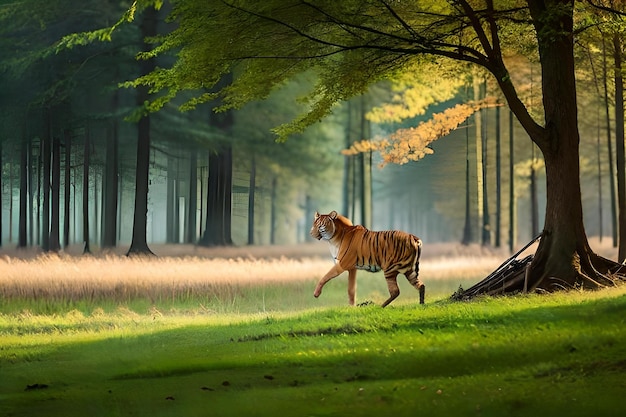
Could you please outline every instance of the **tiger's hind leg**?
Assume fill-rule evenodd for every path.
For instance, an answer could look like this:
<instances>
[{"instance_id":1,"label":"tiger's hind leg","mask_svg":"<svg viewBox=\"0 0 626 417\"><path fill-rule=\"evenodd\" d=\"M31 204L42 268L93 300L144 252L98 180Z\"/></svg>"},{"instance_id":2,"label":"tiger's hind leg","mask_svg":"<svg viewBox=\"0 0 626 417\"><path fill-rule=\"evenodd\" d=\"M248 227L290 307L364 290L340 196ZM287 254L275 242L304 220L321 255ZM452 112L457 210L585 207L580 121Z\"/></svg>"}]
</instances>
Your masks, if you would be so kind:
<instances>
[{"instance_id":1,"label":"tiger's hind leg","mask_svg":"<svg viewBox=\"0 0 626 417\"><path fill-rule=\"evenodd\" d=\"M390 296L382 305L383 309L385 307L398 297L400 293L399 287L398 287L396 278L398 273L394 271L389 273L385 273L385 277L390 295Z\"/></svg>"},{"instance_id":2,"label":"tiger's hind leg","mask_svg":"<svg viewBox=\"0 0 626 417\"><path fill-rule=\"evenodd\" d=\"M409 273L408 271L405 275L410 284L416 288L419 292L420 304L424 304L425 294L425 286L419 279L418 274L416 271L412 271Z\"/></svg>"}]
</instances>

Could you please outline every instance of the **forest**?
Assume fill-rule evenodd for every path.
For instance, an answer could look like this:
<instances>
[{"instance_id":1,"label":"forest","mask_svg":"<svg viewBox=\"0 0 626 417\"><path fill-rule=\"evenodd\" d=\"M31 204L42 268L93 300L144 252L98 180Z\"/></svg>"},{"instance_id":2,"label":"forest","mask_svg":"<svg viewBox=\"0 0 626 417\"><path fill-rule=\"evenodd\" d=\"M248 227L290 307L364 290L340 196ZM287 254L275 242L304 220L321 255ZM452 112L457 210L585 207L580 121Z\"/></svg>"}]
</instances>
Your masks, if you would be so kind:
<instances>
[{"instance_id":1,"label":"forest","mask_svg":"<svg viewBox=\"0 0 626 417\"><path fill-rule=\"evenodd\" d=\"M132 5L125 1L86 1L79 6L67 1L30 1L0 5L2 59L0 144L1 148L1 245L12 247L40 247L45 251L58 251L70 245L82 245L86 251L122 246L142 252L152 243L191 243L209 246L305 242L313 213L336 209L372 229L400 228L420 235L427 242L457 241L515 249L542 231L546 203L543 155L521 127L492 77L472 67L425 62L418 71L371 84L370 88L334 106L330 115L284 140L274 129L295 119L311 105L300 99L320 80L314 69L291 78L265 94L267 98L217 112L219 96L184 111L178 109L192 97L184 92L155 112L145 113L145 104L152 93L149 86L128 87L130 82L157 68L172 66L176 56L167 53L150 60L137 59L137 55L154 47L158 37L173 33L170 4L143 12L134 23L118 25L105 41L66 40L69 35L112 26ZM575 50L580 136L582 203L587 234L618 242L618 202L623 200L623 99L622 93L623 15L589 7L579 25L588 25L577 35ZM387 137L429 121L447 131L429 144L423 157L405 161L384 159L379 151L345 153L357 141ZM543 116L541 65L522 35L507 51L505 59L521 100L538 120ZM437 115L460 113L455 105L483 100L492 102L464 116L456 127ZM224 76L217 88L230 82Z\"/></svg>"}]
</instances>

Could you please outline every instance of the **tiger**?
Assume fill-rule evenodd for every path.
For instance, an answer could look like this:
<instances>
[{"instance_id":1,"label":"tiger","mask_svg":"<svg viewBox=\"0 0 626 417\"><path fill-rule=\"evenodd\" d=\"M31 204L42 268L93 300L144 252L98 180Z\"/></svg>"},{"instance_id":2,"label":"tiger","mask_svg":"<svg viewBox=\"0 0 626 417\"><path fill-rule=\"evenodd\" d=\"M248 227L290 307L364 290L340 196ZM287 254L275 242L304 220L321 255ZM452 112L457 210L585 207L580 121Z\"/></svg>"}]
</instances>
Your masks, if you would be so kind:
<instances>
[{"instance_id":1,"label":"tiger","mask_svg":"<svg viewBox=\"0 0 626 417\"><path fill-rule=\"evenodd\" d=\"M425 287L418 277L419 273L419 263L422 247L421 239L411 234L399 230L381 231L372 231L360 225L353 225L349 219L339 214L334 210L327 214L320 214L316 211L310 234L315 239L328 241L335 264L318 282L314 291L314 297L319 297L325 284L345 271L348 271L348 296L350 305L355 306L356 286L356 270L364 270L370 272L383 271L387 284L390 296L382 305L383 309L399 296L400 292L396 279L399 273L403 273L407 279L419 292L420 304L424 304Z\"/></svg>"}]
</instances>

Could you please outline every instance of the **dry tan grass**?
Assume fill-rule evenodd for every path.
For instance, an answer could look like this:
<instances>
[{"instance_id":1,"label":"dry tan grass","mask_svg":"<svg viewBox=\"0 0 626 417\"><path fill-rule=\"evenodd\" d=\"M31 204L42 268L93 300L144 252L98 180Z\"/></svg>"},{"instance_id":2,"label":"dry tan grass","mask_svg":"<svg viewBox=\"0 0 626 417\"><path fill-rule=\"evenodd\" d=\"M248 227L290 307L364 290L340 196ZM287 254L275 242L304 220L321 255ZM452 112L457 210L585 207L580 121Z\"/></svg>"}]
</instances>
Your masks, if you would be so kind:
<instances>
[{"instance_id":1,"label":"dry tan grass","mask_svg":"<svg viewBox=\"0 0 626 417\"><path fill-rule=\"evenodd\" d=\"M285 285L316 281L333 265L326 244L316 242L311 244L282 247L200 248L189 246L153 246L154 252L166 256L129 258L118 253L103 254L95 256L78 256L76 247L61 255L46 255L35 252L19 252L3 250L0 255L0 299L46 299L67 301L108 299L119 302L145 297L153 301L167 300L172 301L189 299L198 296L228 297L243 288L278 284ZM426 284L433 281L479 279L487 275L509 257L505 251L472 246L438 244L425 247L420 268L420 276ZM602 253L609 256L612 249L609 244Z\"/></svg>"}]
</instances>

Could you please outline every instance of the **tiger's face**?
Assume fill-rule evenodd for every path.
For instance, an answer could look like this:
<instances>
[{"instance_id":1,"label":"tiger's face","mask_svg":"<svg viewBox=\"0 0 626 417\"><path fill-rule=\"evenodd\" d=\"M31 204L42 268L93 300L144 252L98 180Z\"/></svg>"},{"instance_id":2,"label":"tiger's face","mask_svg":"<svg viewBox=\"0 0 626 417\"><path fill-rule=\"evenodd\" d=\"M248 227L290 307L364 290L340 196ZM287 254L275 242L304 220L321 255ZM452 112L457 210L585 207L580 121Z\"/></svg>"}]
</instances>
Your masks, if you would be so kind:
<instances>
[{"instance_id":1,"label":"tiger's face","mask_svg":"<svg viewBox=\"0 0 626 417\"><path fill-rule=\"evenodd\" d=\"M318 240L324 239L325 240L330 240L335 233L336 228L334 221L338 215L336 211L332 211L332 212L326 215L322 215L316 212L312 227L310 231L311 236Z\"/></svg>"}]
</instances>

